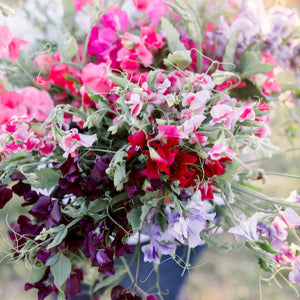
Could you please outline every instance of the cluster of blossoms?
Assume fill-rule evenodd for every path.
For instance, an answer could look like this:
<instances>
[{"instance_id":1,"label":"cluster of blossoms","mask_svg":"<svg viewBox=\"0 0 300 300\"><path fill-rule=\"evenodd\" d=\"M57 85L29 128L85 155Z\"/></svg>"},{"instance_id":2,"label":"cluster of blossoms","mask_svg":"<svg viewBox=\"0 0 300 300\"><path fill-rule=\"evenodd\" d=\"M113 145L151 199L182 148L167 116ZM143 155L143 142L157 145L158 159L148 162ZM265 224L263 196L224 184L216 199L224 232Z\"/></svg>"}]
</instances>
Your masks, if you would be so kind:
<instances>
[{"instance_id":1,"label":"cluster of blossoms","mask_svg":"<svg viewBox=\"0 0 300 300\"><path fill-rule=\"evenodd\" d=\"M28 207L28 215L20 215L8 232L13 242L13 256L32 265L31 275L25 289L37 288L39 300L52 293L59 294L60 299L70 299L81 292L81 281L88 282L95 295L111 290L111 299L162 299L159 290L148 296L134 279L130 288L118 285L128 268L124 255L133 253L129 240L142 236L146 239L141 248L145 261L159 264L163 254L175 258L179 244L192 249L205 244L227 247L218 244L218 234L229 231L239 243L254 251L259 258L260 266L267 271L277 272L282 264L291 264L290 281L300 283L300 270L299 247L286 241L288 227L291 232L300 226L300 218L292 208L299 208L299 198L296 194L288 201L270 198L247 187L249 181L262 179L264 172L243 162L246 151L270 157L275 147L269 143L270 101L276 99L282 90L275 76L283 66L293 72L300 62L291 53L298 54L294 39L299 33L299 20L292 11L270 11L264 24L259 20L254 1L229 1L214 22L209 19L219 1L210 1L200 9L194 1L129 0L121 5L108 6L106 1L64 1L63 31L52 51L34 56L31 62L32 74L23 67L18 53L28 44L13 35L7 27L0 27L0 55L14 63L32 82L32 86L17 88L19 82L1 80L0 93L0 146L0 209L12 199L14 193L25 200L22 205ZM91 15L90 30L82 37L74 16L84 12ZM265 202L265 208L251 216L256 199ZM243 204L249 216L236 217ZM11 79L8 68L3 75ZM279 30L276 24L278 17L281 21Z\"/></svg>"}]
</instances>

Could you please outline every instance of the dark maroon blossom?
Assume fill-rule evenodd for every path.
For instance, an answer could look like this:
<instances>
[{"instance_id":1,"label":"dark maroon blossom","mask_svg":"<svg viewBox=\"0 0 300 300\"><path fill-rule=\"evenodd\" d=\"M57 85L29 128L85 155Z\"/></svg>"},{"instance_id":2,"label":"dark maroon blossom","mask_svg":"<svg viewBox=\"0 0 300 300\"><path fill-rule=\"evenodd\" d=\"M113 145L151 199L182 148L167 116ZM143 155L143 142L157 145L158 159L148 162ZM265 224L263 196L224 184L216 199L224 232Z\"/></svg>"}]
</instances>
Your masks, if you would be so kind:
<instances>
[{"instance_id":1,"label":"dark maroon blossom","mask_svg":"<svg viewBox=\"0 0 300 300\"><path fill-rule=\"evenodd\" d=\"M115 287L114 287L111 292L111 299L114 300L142 300L143 298L137 295L136 294L129 291L123 287L119 285Z\"/></svg>"},{"instance_id":2,"label":"dark maroon blossom","mask_svg":"<svg viewBox=\"0 0 300 300\"><path fill-rule=\"evenodd\" d=\"M38 289L38 300L42 300L46 298L53 290L52 287L41 282L37 282L33 284L27 283L25 285L25 291L30 290L28 289L34 288Z\"/></svg>"},{"instance_id":3,"label":"dark maroon blossom","mask_svg":"<svg viewBox=\"0 0 300 300\"><path fill-rule=\"evenodd\" d=\"M64 290L66 298L68 300L72 299L74 296L81 292L80 282L83 280L83 274L81 270L76 269L69 277L66 284L65 290Z\"/></svg>"},{"instance_id":4,"label":"dark maroon blossom","mask_svg":"<svg viewBox=\"0 0 300 300\"><path fill-rule=\"evenodd\" d=\"M12 198L13 194L11 190L8 187L7 189L7 184L4 184L0 186L0 209L2 209L8 201Z\"/></svg>"}]
</instances>

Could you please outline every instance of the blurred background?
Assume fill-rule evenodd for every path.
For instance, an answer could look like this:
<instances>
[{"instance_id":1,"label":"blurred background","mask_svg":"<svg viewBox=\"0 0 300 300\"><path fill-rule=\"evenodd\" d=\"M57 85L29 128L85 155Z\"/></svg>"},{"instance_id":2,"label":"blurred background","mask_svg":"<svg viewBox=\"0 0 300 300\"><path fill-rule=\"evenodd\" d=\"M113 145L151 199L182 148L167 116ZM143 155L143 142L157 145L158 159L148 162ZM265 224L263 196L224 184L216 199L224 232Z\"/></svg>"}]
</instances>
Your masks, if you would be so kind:
<instances>
[{"instance_id":1,"label":"blurred background","mask_svg":"<svg viewBox=\"0 0 300 300\"><path fill-rule=\"evenodd\" d=\"M230 254L224 253L218 253L215 249L207 248L198 260L184 287L179 300L255 300L259 299L286 300L297 299L297 293L284 280L274 281L260 281L260 276L267 276L262 274L258 265L257 260L250 251L242 249ZM300 99L298 105L285 104L284 100L276 104L276 114L273 118L272 129L272 139L273 143L286 151L272 160L266 159L260 162L262 168L271 173L283 173L300 175ZM0 300L28 300L37 299L36 290L24 292L24 285L28 277L28 272L22 261L12 264L0 263ZM300 180L274 175L268 175L267 183L259 186L267 195L287 198L292 190L297 189L300 193ZM7 204L5 211L0 211L0 261L7 255L10 243L6 233L8 224L20 214L20 200L16 199ZM266 0L265 5L267 9L277 5L281 5L300 10L300 0L278 1ZM18 0L0 0L0 3L5 3L17 8ZM288 79L283 76L283 81ZM46 300L51 300L50 295Z\"/></svg>"}]
</instances>

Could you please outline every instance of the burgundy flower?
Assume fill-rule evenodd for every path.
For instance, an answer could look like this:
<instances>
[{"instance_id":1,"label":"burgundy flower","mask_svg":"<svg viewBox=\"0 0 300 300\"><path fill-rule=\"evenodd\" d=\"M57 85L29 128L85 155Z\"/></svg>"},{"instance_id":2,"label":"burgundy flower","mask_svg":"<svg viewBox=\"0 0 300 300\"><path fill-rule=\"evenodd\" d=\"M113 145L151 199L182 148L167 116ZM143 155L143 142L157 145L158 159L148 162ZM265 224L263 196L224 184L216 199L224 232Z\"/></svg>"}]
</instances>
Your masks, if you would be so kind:
<instances>
[{"instance_id":1,"label":"burgundy flower","mask_svg":"<svg viewBox=\"0 0 300 300\"><path fill-rule=\"evenodd\" d=\"M45 284L41 282L37 282L33 284L26 283L25 286L25 291L30 290L28 289L34 288L38 289L38 300L42 300L46 298L52 291L53 290L51 286L45 285Z\"/></svg>"},{"instance_id":2,"label":"burgundy flower","mask_svg":"<svg viewBox=\"0 0 300 300\"><path fill-rule=\"evenodd\" d=\"M107 247L103 250L101 250L96 253L96 261L95 259L92 263L93 266L99 267L98 270L101 274L106 275L114 275L115 273L113 255L114 255L114 251L113 248L109 247Z\"/></svg>"},{"instance_id":3,"label":"burgundy flower","mask_svg":"<svg viewBox=\"0 0 300 300\"><path fill-rule=\"evenodd\" d=\"M81 292L80 281L83 279L82 272L83 271L77 270L76 273L72 273L69 277L66 284L65 290L64 290L66 298L68 300L72 299L74 296Z\"/></svg>"},{"instance_id":4,"label":"burgundy flower","mask_svg":"<svg viewBox=\"0 0 300 300\"><path fill-rule=\"evenodd\" d=\"M0 209L2 209L8 201L12 198L13 194L11 190L7 188L7 184L4 184L0 186Z\"/></svg>"},{"instance_id":5,"label":"burgundy flower","mask_svg":"<svg viewBox=\"0 0 300 300\"><path fill-rule=\"evenodd\" d=\"M115 287L114 287L111 292L111 299L114 300L142 300L143 298L137 295L136 294L129 291L123 287L119 285ZM154 297L153 299L155 299Z\"/></svg>"}]
</instances>

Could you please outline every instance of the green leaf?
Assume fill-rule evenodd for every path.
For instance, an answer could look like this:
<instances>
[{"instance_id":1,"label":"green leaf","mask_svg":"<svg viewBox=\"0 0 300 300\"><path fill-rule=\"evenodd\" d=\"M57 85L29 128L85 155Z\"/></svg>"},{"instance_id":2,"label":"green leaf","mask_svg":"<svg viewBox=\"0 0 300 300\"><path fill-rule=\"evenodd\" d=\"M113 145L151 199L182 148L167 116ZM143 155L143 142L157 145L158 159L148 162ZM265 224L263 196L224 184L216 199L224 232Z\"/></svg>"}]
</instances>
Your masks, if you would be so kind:
<instances>
[{"instance_id":1,"label":"green leaf","mask_svg":"<svg viewBox=\"0 0 300 300\"><path fill-rule=\"evenodd\" d=\"M180 36L177 30L176 29L169 20L164 17L162 17L161 22L161 26L163 30L166 33L168 46L171 53L173 53L176 51L186 51L185 47L184 46L180 41Z\"/></svg>"},{"instance_id":2,"label":"green leaf","mask_svg":"<svg viewBox=\"0 0 300 300\"><path fill-rule=\"evenodd\" d=\"M149 86L151 91L154 92L156 91L156 83L157 75L159 74L160 70L151 70L148 74L147 79L147 83Z\"/></svg>"},{"instance_id":3,"label":"green leaf","mask_svg":"<svg viewBox=\"0 0 300 300\"><path fill-rule=\"evenodd\" d=\"M0 11L1 11L3 16L6 17L13 16L15 13L15 9L14 9L7 5L3 3L0 3Z\"/></svg>"},{"instance_id":4,"label":"green leaf","mask_svg":"<svg viewBox=\"0 0 300 300\"><path fill-rule=\"evenodd\" d=\"M230 72L217 70L211 75L215 84L219 85L223 83L227 80L233 78L237 78L237 74Z\"/></svg>"},{"instance_id":5,"label":"green leaf","mask_svg":"<svg viewBox=\"0 0 300 300\"><path fill-rule=\"evenodd\" d=\"M264 250L269 253L273 254L277 254L278 256L278 252L275 251L271 246L268 241L264 240L264 242L256 242L256 244L260 246L260 248Z\"/></svg>"},{"instance_id":6,"label":"green leaf","mask_svg":"<svg viewBox=\"0 0 300 300\"><path fill-rule=\"evenodd\" d=\"M259 258L258 261L258 263L261 269L267 272L273 272L273 271L272 269L268 267L267 263L261 258Z\"/></svg>"},{"instance_id":7,"label":"green leaf","mask_svg":"<svg viewBox=\"0 0 300 300\"><path fill-rule=\"evenodd\" d=\"M55 264L58 260L59 256L58 258L58 255L56 255L47 260L46 264L44 265L48 266L51 266Z\"/></svg>"},{"instance_id":8,"label":"green leaf","mask_svg":"<svg viewBox=\"0 0 300 300\"><path fill-rule=\"evenodd\" d=\"M59 39L58 43L58 47L61 61L64 62L70 61L78 52L78 45L76 39L68 32L64 33Z\"/></svg>"},{"instance_id":9,"label":"green leaf","mask_svg":"<svg viewBox=\"0 0 300 300\"><path fill-rule=\"evenodd\" d=\"M164 64L168 66L169 65L175 65L179 67L180 69L184 69L189 66L192 62L191 55L191 51L183 50L185 51L176 51L172 54L169 54L167 58L167 59L164 60Z\"/></svg>"},{"instance_id":10,"label":"green leaf","mask_svg":"<svg viewBox=\"0 0 300 300\"><path fill-rule=\"evenodd\" d=\"M156 217L156 222L160 227L163 232L165 231L167 222L167 217L164 212L160 210Z\"/></svg>"},{"instance_id":11,"label":"green leaf","mask_svg":"<svg viewBox=\"0 0 300 300\"><path fill-rule=\"evenodd\" d=\"M45 274L46 270L47 270L47 266L42 266L42 267L34 269L31 271L30 276L28 280L28 283L32 284L41 280Z\"/></svg>"},{"instance_id":12,"label":"green leaf","mask_svg":"<svg viewBox=\"0 0 300 300\"><path fill-rule=\"evenodd\" d=\"M57 186L59 178L60 178L59 174L54 170L49 168L44 168L42 169L34 172L38 176L38 180L40 184L40 188L43 189L47 189L48 191L55 186Z\"/></svg>"},{"instance_id":13,"label":"green leaf","mask_svg":"<svg viewBox=\"0 0 300 300\"><path fill-rule=\"evenodd\" d=\"M106 76L111 80L118 86L125 89L128 87L128 80L125 78L120 76L112 75L113 74Z\"/></svg>"},{"instance_id":14,"label":"green leaf","mask_svg":"<svg viewBox=\"0 0 300 300\"><path fill-rule=\"evenodd\" d=\"M70 275L72 266L70 259L61 253L57 253L59 254L56 254L57 258L56 262L50 266L50 268L51 272L54 277L54 283L58 288L59 289L63 286Z\"/></svg>"},{"instance_id":15,"label":"green leaf","mask_svg":"<svg viewBox=\"0 0 300 300\"><path fill-rule=\"evenodd\" d=\"M266 73L272 71L274 67L270 64L264 64L262 63L260 58L255 52L251 51L246 51L242 56L240 59L240 63L238 67L238 70L241 75L242 78L246 78L250 76L251 75L253 75L261 73Z\"/></svg>"},{"instance_id":16,"label":"green leaf","mask_svg":"<svg viewBox=\"0 0 300 300\"><path fill-rule=\"evenodd\" d=\"M142 227L142 222L141 218L142 212L142 208L140 207L138 208L133 208L127 215L128 222L131 224L133 232L133 235L137 233Z\"/></svg>"},{"instance_id":17,"label":"green leaf","mask_svg":"<svg viewBox=\"0 0 300 300\"><path fill-rule=\"evenodd\" d=\"M226 198L229 202L229 203L233 203L234 199L232 190L231 185L232 184L228 181L220 179L221 176L217 177L216 176L215 180L217 184L217 185L221 190L223 194L224 194Z\"/></svg>"},{"instance_id":18,"label":"green leaf","mask_svg":"<svg viewBox=\"0 0 300 300\"><path fill-rule=\"evenodd\" d=\"M68 228L63 225L61 228L56 234L52 242L48 245L46 249L47 249L47 250L52 248L58 245L63 241L66 236L68 232Z\"/></svg>"},{"instance_id":19,"label":"green leaf","mask_svg":"<svg viewBox=\"0 0 300 300\"><path fill-rule=\"evenodd\" d=\"M64 292L60 292L57 296L57 300L66 300L66 297Z\"/></svg>"},{"instance_id":20,"label":"green leaf","mask_svg":"<svg viewBox=\"0 0 300 300\"><path fill-rule=\"evenodd\" d=\"M99 107L109 107L109 103L107 99L102 95L94 91L92 91L89 87L88 89L88 93L89 97L97 103L98 103Z\"/></svg>"},{"instance_id":21,"label":"green leaf","mask_svg":"<svg viewBox=\"0 0 300 300\"><path fill-rule=\"evenodd\" d=\"M237 161L232 161L234 162L228 163L226 165L225 173L221 174L223 175L218 176L218 180L219 179L226 181L230 181L234 180L235 177L237 177L237 172L240 166L240 163ZM236 178L237 180L239 179L237 178Z\"/></svg>"},{"instance_id":22,"label":"green leaf","mask_svg":"<svg viewBox=\"0 0 300 300\"><path fill-rule=\"evenodd\" d=\"M126 151L122 150L119 150L115 155L112 160L110 164L108 169L106 171L110 178L113 178L114 182L114 185L117 191L121 191L123 189L123 185L128 179L126 175L126 159L125 159L128 155Z\"/></svg>"},{"instance_id":23,"label":"green leaf","mask_svg":"<svg viewBox=\"0 0 300 300\"><path fill-rule=\"evenodd\" d=\"M245 82L246 84L244 87L240 88L236 88L230 92L230 96L234 98L236 98L244 100L248 100L249 98L253 98L258 97L261 99L265 99L261 92L255 84L249 80L243 80L244 84Z\"/></svg>"},{"instance_id":24,"label":"green leaf","mask_svg":"<svg viewBox=\"0 0 300 300\"><path fill-rule=\"evenodd\" d=\"M224 70L226 71L230 71L234 69L235 67L235 56L236 50L238 43L238 39L240 34L242 30L241 29L237 29L231 36L230 39L227 44L225 48L225 52L223 58L223 62L224 64L222 65Z\"/></svg>"}]
</instances>

